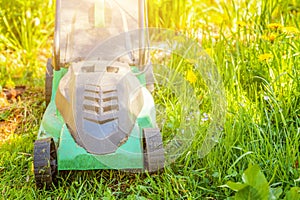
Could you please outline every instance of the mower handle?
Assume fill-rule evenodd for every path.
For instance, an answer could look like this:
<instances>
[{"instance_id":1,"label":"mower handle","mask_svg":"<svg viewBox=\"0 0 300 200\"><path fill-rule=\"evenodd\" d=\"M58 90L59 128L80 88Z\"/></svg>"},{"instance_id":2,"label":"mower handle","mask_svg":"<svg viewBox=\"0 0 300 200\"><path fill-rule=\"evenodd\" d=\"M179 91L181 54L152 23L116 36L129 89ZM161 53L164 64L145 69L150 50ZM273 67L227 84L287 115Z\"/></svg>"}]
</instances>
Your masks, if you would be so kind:
<instances>
[{"instance_id":1,"label":"mower handle","mask_svg":"<svg viewBox=\"0 0 300 200\"><path fill-rule=\"evenodd\" d=\"M61 0L56 0L55 23L54 39L53 52L53 60L54 70L60 70L60 23L60 12Z\"/></svg>"},{"instance_id":2,"label":"mower handle","mask_svg":"<svg viewBox=\"0 0 300 200\"><path fill-rule=\"evenodd\" d=\"M146 9L145 8L145 0L138 0L138 6L139 10L138 17L138 26L140 30L139 33L139 59L138 66L142 69L146 62L147 64L147 57L145 54L145 47L147 42L146 38L148 37L146 28L147 28L147 22L145 18L146 16L147 18L147 13L144 13ZM61 12L62 0L56 0L55 20L54 41L53 47L52 64L55 71L60 70L61 66L60 44L61 36L61 19L62 15ZM64 63L65 61L66 60L62 61Z\"/></svg>"}]
</instances>

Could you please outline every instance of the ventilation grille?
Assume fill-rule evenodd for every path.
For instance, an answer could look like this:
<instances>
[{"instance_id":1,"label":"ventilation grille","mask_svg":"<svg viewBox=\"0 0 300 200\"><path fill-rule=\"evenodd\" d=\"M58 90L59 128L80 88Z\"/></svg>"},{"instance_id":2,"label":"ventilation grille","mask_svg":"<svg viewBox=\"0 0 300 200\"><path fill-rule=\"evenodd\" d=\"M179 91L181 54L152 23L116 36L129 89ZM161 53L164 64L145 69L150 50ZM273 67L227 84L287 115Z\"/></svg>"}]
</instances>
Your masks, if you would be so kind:
<instances>
[{"instance_id":1,"label":"ventilation grille","mask_svg":"<svg viewBox=\"0 0 300 200\"><path fill-rule=\"evenodd\" d=\"M115 86L104 86L103 88L97 85L93 85L89 84L85 85L83 105L83 115L84 119L88 120L95 123L102 124L115 120L118 118L119 107L118 102L118 98L117 91Z\"/></svg>"}]
</instances>

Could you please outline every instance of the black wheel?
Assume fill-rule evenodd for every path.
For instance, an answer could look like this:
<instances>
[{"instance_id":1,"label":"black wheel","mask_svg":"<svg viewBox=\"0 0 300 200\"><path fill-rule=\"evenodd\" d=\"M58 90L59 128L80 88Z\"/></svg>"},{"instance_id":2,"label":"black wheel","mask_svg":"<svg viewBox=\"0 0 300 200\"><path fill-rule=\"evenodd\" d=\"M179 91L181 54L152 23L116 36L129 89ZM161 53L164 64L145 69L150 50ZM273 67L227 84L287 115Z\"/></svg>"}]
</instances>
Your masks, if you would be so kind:
<instances>
[{"instance_id":1,"label":"black wheel","mask_svg":"<svg viewBox=\"0 0 300 200\"><path fill-rule=\"evenodd\" d=\"M162 137L159 129L157 128L144 128L143 131L143 138L144 158L144 170L150 172L154 172L159 170L163 168L165 159L164 158L164 150L162 141Z\"/></svg>"},{"instance_id":2,"label":"black wheel","mask_svg":"<svg viewBox=\"0 0 300 200\"><path fill-rule=\"evenodd\" d=\"M55 184L57 172L57 159L56 148L54 142L52 138L46 138L44 139L40 139L35 141L34 146L34 172L36 184L37 188L41 189L45 186L48 190L49 189L54 181Z\"/></svg>"},{"instance_id":3,"label":"black wheel","mask_svg":"<svg viewBox=\"0 0 300 200\"><path fill-rule=\"evenodd\" d=\"M47 61L46 70L45 88L45 94L46 106L48 105L51 99L52 91L53 74L52 59L49 58Z\"/></svg>"}]
</instances>

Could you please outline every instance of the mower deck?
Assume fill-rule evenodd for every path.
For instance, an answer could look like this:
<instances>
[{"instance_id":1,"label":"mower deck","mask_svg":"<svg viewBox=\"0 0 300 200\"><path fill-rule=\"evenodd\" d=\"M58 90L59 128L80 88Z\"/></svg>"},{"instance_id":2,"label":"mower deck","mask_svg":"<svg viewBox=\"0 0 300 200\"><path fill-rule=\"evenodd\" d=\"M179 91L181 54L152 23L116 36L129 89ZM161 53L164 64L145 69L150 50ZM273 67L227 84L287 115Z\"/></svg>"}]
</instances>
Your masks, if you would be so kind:
<instances>
[{"instance_id":1,"label":"mower deck","mask_svg":"<svg viewBox=\"0 0 300 200\"><path fill-rule=\"evenodd\" d=\"M154 105L152 96L146 88L143 89L143 94L146 101L138 117L135 125L127 140L114 153L102 155L89 154L85 149L77 144L68 129L62 117L56 108L55 102L54 100L57 88L57 84L53 84L52 93L52 97L43 117L38 136L38 139L40 139L52 137L57 147L57 162L58 170L79 170L102 169L144 169L144 163L142 141L142 133L144 128L151 128L155 118L153 111L151 109ZM59 82L59 79L67 72L63 68L59 71L54 71L53 82ZM150 112L152 116L148 116Z\"/></svg>"}]
</instances>

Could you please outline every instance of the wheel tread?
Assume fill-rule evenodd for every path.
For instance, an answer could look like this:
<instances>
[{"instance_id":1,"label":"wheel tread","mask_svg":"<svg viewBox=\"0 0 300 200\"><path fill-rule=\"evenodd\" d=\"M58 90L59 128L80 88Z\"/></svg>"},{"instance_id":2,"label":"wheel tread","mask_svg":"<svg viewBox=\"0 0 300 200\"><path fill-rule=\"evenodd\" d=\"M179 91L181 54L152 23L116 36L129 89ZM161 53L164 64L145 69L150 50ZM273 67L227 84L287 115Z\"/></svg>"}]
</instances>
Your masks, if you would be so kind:
<instances>
[{"instance_id":1,"label":"wheel tread","mask_svg":"<svg viewBox=\"0 0 300 200\"><path fill-rule=\"evenodd\" d=\"M144 152L144 167L145 171L152 172L158 171L164 167L165 158L164 157L164 150L163 146L162 137L159 129L157 128L144 128L143 130L143 134Z\"/></svg>"},{"instance_id":2,"label":"wheel tread","mask_svg":"<svg viewBox=\"0 0 300 200\"><path fill-rule=\"evenodd\" d=\"M34 172L36 184L37 188L42 189L45 185L48 190L52 185L52 182L54 182L56 177L57 169L56 154L56 150L54 142L52 138L46 138L44 139L40 139L35 141L34 146Z\"/></svg>"}]
</instances>

